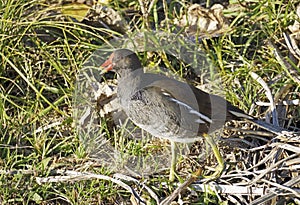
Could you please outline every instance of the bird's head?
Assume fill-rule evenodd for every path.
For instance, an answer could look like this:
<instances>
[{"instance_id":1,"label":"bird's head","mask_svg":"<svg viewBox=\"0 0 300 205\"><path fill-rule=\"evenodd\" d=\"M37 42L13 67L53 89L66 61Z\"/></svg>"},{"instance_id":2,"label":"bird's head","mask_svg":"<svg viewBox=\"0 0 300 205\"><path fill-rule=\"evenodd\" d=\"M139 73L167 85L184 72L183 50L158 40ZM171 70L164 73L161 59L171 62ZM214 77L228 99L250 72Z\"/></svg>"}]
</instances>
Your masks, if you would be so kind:
<instances>
[{"instance_id":1,"label":"bird's head","mask_svg":"<svg viewBox=\"0 0 300 205\"><path fill-rule=\"evenodd\" d=\"M112 70L117 72L117 73L121 75L124 73L131 72L138 69L141 69L142 67L141 63L136 54L132 51L128 49L118 49L113 52L105 62L101 65L102 73Z\"/></svg>"}]
</instances>

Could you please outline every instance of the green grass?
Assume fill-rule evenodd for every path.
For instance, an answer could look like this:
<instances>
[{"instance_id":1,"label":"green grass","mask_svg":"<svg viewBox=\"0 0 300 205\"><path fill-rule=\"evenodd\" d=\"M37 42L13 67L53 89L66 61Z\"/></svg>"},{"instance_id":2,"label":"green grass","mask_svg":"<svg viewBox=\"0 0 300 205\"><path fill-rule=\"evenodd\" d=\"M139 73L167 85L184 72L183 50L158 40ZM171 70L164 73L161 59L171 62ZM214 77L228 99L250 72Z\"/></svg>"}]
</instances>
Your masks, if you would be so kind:
<instances>
[{"instance_id":1,"label":"green grass","mask_svg":"<svg viewBox=\"0 0 300 205\"><path fill-rule=\"evenodd\" d=\"M98 48L102 46L110 47L109 42L112 35L122 36L115 31L87 25L61 17L59 11L55 11L55 2L43 1L11 0L1 0L0 8L0 117L0 204L112 204L119 203L130 204L130 198L131 194L113 182L97 179L37 184L36 177L53 176L53 170L74 170L80 172L88 172L106 175L112 175L111 170L106 170L94 161L90 161L79 139L72 113L76 75L82 67L86 59ZM266 99L265 95L260 86L249 75L250 70L255 72L265 80L274 94L287 84L291 84L291 96L299 95L299 86L290 75L282 75L285 71L275 57L271 48L267 46L267 40L273 41L280 48L283 55L288 56L287 50L281 47L283 41L282 32L295 21L295 1L264 1L244 1L245 7L239 7L238 12L227 10L225 12L232 22L232 30L226 35L211 39L206 39L202 46L205 51L219 71L222 78L227 99L231 102L247 112L255 101L262 101ZM153 22L158 27L158 18L161 12L167 12L169 18L174 17L173 7L176 1L172 1L164 11L162 3L157 3L150 12L148 19L143 19L141 14L135 16L136 29L140 29L145 25L146 29ZM169 195L177 187L168 181L167 173L163 175L156 174L145 179L145 183L154 190L161 199ZM194 204L211 204L222 203L214 192L209 192L193 198ZM124 14L127 7L139 11L138 1L113 1L110 6ZM161 62L168 68L175 65L168 65L168 59L163 58L162 55L155 54L150 61L145 54L142 61L146 64ZM118 146L131 147L134 155L144 151L143 144L136 144L132 141L126 145L122 144ZM254 115L261 115L261 110L258 106L254 106ZM150 198L144 190L141 195L146 198ZM109 134L117 136L121 133L117 131ZM156 149L154 145L146 150ZM133 188L140 188L132 183ZM156 204L149 200L149 204ZM167 186L160 183L166 182Z\"/></svg>"}]
</instances>

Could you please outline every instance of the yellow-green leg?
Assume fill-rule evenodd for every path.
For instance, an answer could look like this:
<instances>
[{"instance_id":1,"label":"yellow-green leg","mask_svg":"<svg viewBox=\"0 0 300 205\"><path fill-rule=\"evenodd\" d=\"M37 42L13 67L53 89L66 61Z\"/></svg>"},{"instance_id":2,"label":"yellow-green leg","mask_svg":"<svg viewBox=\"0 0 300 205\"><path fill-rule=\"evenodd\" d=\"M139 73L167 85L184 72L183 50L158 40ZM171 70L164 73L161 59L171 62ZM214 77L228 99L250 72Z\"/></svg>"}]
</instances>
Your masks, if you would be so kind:
<instances>
[{"instance_id":1,"label":"yellow-green leg","mask_svg":"<svg viewBox=\"0 0 300 205\"><path fill-rule=\"evenodd\" d=\"M217 160L218 164L218 165L215 171L212 175L207 176L203 176L206 178L210 178L212 180L219 178L223 171L225 166L224 163L224 161L222 157L214 140L210 135L206 134L203 135L203 136L208 144L210 145L215 156Z\"/></svg>"},{"instance_id":2,"label":"yellow-green leg","mask_svg":"<svg viewBox=\"0 0 300 205\"><path fill-rule=\"evenodd\" d=\"M225 167L224 161L213 138L213 137L207 134L204 134L203 136L208 144L210 145L215 156L217 160L218 164L218 165L215 170L215 171L212 175L206 176L204 176L204 178L208 178L211 180L213 180L219 178L223 171ZM169 179L170 181L174 181L175 177L175 173L177 158L176 149L176 145L174 141L171 141L171 162Z\"/></svg>"},{"instance_id":3,"label":"yellow-green leg","mask_svg":"<svg viewBox=\"0 0 300 205\"><path fill-rule=\"evenodd\" d=\"M171 163L170 170L169 179L170 181L174 181L175 177L176 162L177 158L176 153L176 145L174 141L171 141Z\"/></svg>"}]
</instances>

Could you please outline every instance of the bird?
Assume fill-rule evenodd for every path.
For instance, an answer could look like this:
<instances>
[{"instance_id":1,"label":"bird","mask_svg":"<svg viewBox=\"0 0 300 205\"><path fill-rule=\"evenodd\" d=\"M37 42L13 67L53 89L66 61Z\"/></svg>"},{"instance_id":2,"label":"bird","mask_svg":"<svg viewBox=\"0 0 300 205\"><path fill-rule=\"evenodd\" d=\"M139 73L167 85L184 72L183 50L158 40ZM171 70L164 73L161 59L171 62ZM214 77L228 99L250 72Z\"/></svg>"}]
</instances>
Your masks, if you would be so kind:
<instances>
[{"instance_id":1,"label":"bird","mask_svg":"<svg viewBox=\"0 0 300 205\"><path fill-rule=\"evenodd\" d=\"M213 179L219 178L224 168L224 161L214 140L210 133L223 127L227 121L245 119L251 120L254 118L249 115L223 98L214 94L210 94L197 88L188 82L182 82L164 75L144 72L142 64L137 55L134 51L125 48L114 50L106 61L100 67L102 73L113 70L118 74L117 96L121 107L132 122L155 137L167 139L171 142L172 158L170 169L169 180L173 181L175 177L176 156L175 149L175 143L179 142L184 143L191 143L196 141L203 137L212 148L212 150L217 160L218 164L213 174L207 177Z\"/></svg>"}]
</instances>

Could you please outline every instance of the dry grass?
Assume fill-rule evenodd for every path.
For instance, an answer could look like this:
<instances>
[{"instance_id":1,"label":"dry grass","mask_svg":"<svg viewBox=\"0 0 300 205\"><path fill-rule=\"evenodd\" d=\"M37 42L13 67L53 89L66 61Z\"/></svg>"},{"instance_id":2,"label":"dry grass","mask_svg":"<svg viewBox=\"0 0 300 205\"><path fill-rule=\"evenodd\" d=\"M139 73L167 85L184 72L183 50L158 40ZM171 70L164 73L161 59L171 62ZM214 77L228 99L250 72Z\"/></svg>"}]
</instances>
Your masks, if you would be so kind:
<instances>
[{"instance_id":1,"label":"dry grass","mask_svg":"<svg viewBox=\"0 0 300 205\"><path fill-rule=\"evenodd\" d=\"M180 185L176 182L172 183L168 181L168 159L169 155L168 142L155 139L131 125L121 127L115 126L116 122L107 118L102 118L94 113L91 125L98 125L87 132L95 131L112 146L111 153L116 148L123 150L124 158L141 156L146 157L145 163L150 171L140 177L140 173L132 172L125 168L113 169L104 165L99 158L93 158L80 139L84 138L78 130L76 118L72 112L77 109L73 96L78 94L78 72L83 69L87 59L98 49L111 49L120 42L111 39L124 39L122 34L127 33L132 37L134 32L145 33L159 28L168 34L181 31L175 25L175 17L180 16L180 11L187 8L188 2L180 3L176 1L111 1L108 9L91 11L87 20L79 22L61 13L60 6L57 2L16 0L0 2L0 35L1 39L0 52L0 191L0 204L130 204L142 199L149 204L155 204L172 195ZM299 133L300 126L299 93L299 55L296 46L299 41L296 34L291 35L288 26L294 25L297 18L295 1L244 1L230 3L224 10L229 30L224 33L210 34L209 38L193 33L186 37L205 53L218 72L217 76L222 80L221 86L228 100L250 114L267 121L277 120L271 105L264 103L274 101L278 117L278 126L266 128L249 122L233 122L227 125L224 132L218 133L220 150L226 162L226 169L218 180L205 184L203 178L193 178L190 174L197 170L209 175L215 166L215 159L206 155L205 147L201 141L191 147L191 153L183 155L177 165L178 181L187 185L173 201L178 204L299 204L299 159ZM143 63L151 68L164 67L198 85L210 90L216 86L205 81L182 60L166 53L163 48L159 51L141 52L140 56ZM102 96L101 101L93 97L93 93L84 100L90 101L90 108L95 109L96 105L104 106L103 100L108 96ZM84 81L82 85L90 87L91 83L100 82L100 77L93 73L91 81ZM98 147L100 142L93 139L85 138L91 141L87 144L91 150ZM124 18L117 26L108 17L113 19ZM252 72L261 77L261 82L251 77ZM106 57L100 53L100 57L94 63L100 63ZM144 39L140 38L135 43L143 46ZM176 45L186 45L186 42L178 41ZM161 36L151 36L154 42ZM113 74L109 74L106 78L113 78ZM277 128L286 130L290 132L283 132ZM104 16L104 10L110 14ZM142 140L136 136L145 136ZM153 163L159 159L157 166ZM86 111L87 107L78 110ZM116 82L111 80L112 85Z\"/></svg>"}]
</instances>

